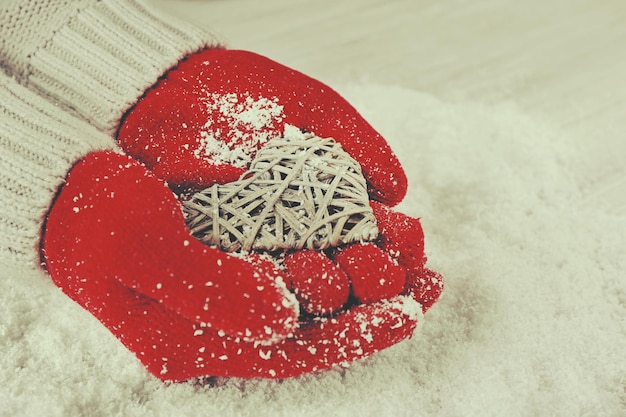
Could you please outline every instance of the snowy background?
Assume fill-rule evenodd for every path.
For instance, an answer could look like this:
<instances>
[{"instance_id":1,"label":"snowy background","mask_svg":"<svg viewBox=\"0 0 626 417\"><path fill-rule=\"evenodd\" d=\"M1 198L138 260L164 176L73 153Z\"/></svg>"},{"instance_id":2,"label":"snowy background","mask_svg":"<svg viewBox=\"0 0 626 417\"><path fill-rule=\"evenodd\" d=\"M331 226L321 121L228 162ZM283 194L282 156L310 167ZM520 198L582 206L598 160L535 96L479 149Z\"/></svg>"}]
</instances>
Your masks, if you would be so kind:
<instances>
[{"instance_id":1,"label":"snowy background","mask_svg":"<svg viewBox=\"0 0 626 417\"><path fill-rule=\"evenodd\" d=\"M447 285L443 298L427 313L415 337L354 366L284 381L222 380L216 386L164 385L153 378L97 321L65 297L43 274L28 274L3 267L0 273L0 416L493 416L626 416L626 91L622 80L626 69L626 5L607 1L560 1L523 3L518 10L505 2L446 0L441 2L364 0L339 2L305 0L256 2L249 0L168 2L152 1L159 7L216 30L231 46L260 52L329 83L347 97L389 141L404 163L410 183L409 194L399 209L423 220L430 266L445 275Z\"/></svg>"}]
</instances>

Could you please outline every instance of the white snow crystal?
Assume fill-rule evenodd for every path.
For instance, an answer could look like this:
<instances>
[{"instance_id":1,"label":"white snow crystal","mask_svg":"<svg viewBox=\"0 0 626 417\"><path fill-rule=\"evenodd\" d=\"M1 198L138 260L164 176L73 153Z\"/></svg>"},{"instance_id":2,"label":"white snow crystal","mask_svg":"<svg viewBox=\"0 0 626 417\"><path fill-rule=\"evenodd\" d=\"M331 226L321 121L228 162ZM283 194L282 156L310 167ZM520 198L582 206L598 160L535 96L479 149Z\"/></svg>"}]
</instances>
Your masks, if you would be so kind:
<instances>
[{"instance_id":1,"label":"white snow crystal","mask_svg":"<svg viewBox=\"0 0 626 417\"><path fill-rule=\"evenodd\" d=\"M213 93L208 95L205 101L207 106L212 113L218 113L221 121L226 121L229 127L228 132L224 132L209 119L200 134L198 148L193 152L196 157L206 159L216 164L228 164L238 167L245 167L250 163L259 147L273 137L277 136L276 125L284 118L282 106L274 99L263 98L255 99L246 95L238 95L234 93L223 95Z\"/></svg>"}]
</instances>

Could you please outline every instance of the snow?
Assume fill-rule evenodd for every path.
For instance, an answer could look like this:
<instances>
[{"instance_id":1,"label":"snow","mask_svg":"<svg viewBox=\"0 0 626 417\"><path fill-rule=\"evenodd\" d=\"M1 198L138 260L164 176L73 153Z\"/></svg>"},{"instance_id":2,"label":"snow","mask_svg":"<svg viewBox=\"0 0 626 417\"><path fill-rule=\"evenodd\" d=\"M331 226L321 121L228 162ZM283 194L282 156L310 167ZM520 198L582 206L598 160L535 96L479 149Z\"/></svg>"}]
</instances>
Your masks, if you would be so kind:
<instances>
[{"instance_id":1,"label":"snow","mask_svg":"<svg viewBox=\"0 0 626 417\"><path fill-rule=\"evenodd\" d=\"M230 164L240 168L248 166L259 147L270 139L270 132L276 129L274 125L283 119L283 106L279 105L276 98L270 99L264 98L254 99L247 95L240 96L233 93L223 95L214 93L206 96L206 105L210 113L219 115L217 119L219 126L214 126L209 120L201 132L198 148L194 150L194 155L198 158L204 158L216 164ZM227 131L222 130L224 126L228 127Z\"/></svg>"},{"instance_id":2,"label":"snow","mask_svg":"<svg viewBox=\"0 0 626 417\"><path fill-rule=\"evenodd\" d=\"M352 366L283 381L208 380L212 384L163 384L147 373L133 356L91 316L64 296L43 273L26 273L2 265L0 275L0 416L173 416L212 415L221 416L626 416L626 287L624 283L626 236L626 218L587 197L590 186L581 168L595 165L594 142L525 113L513 103L454 102L400 87L356 84L338 88L389 141L408 171L409 194L398 210L422 218L430 267L442 273L447 280L443 297L424 317L414 338Z\"/></svg>"}]
</instances>

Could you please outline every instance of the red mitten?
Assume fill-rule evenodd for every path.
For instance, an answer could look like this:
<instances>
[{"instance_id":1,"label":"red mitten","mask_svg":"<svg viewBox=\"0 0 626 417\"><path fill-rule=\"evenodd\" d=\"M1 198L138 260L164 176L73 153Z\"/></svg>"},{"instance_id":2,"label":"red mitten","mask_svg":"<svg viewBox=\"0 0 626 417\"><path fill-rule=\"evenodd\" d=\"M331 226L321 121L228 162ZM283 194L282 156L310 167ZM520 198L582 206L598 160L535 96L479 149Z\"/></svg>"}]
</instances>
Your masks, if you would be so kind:
<instances>
[{"instance_id":1,"label":"red mitten","mask_svg":"<svg viewBox=\"0 0 626 417\"><path fill-rule=\"evenodd\" d=\"M245 261L204 245L191 236L185 224L180 204L171 191L140 164L126 156L109 152L89 154L72 169L48 216L43 241L43 252L48 270L55 283L72 298L94 311L106 322L106 315L119 313L104 305L93 305L94 293L100 292L99 284L112 279L134 292L158 301L166 308L196 323L203 323L232 335L255 341L273 341L282 339L292 332L296 326L297 308L276 270L260 269ZM125 307L124 314L141 315L143 311L140 304L136 309ZM128 337L141 334L145 329L128 329Z\"/></svg>"},{"instance_id":2,"label":"red mitten","mask_svg":"<svg viewBox=\"0 0 626 417\"><path fill-rule=\"evenodd\" d=\"M370 197L388 205L395 205L404 197L407 187L407 180L399 161L386 142L358 113L346 100L326 85L301 73L254 53L243 51L213 49L200 52L189 57L175 68L128 113L119 131L118 139L123 149L130 155L141 161L158 176L173 186L204 188L215 183L227 183L238 179L259 148L271 138L282 135L285 123L321 137L333 137L360 164L368 184Z\"/></svg>"}]
</instances>

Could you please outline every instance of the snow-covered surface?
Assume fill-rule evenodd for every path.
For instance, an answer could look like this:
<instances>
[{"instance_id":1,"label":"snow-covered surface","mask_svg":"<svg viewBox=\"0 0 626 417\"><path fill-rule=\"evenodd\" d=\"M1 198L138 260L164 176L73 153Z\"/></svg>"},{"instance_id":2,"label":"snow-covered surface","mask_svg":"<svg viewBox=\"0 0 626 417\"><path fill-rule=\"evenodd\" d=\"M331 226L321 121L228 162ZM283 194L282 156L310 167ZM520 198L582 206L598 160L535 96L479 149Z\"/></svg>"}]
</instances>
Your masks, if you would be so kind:
<instances>
[{"instance_id":1,"label":"snow-covered surface","mask_svg":"<svg viewBox=\"0 0 626 417\"><path fill-rule=\"evenodd\" d=\"M430 266L444 275L447 285L442 299L425 316L414 338L347 369L339 369L286 381L223 380L216 387L187 384L164 385L151 376L97 321L59 292L44 274L29 274L0 265L0 416L488 416L626 416L626 215L619 192L624 170L624 125L614 115L624 109L624 93L590 96L573 112L571 102L559 102L569 84L548 79L541 85L554 86L546 97L538 93L476 94L477 80L459 84L468 93L451 95L435 89L426 92L404 82L397 86L369 81L346 83L343 75L341 84L331 81L393 145L408 173L410 192L398 209L423 219ZM186 2L185 8L203 11L229 3L244 5L247 1ZM587 70L575 76L564 74L568 82L579 81L586 92L594 75ZM555 62L566 62L562 55L580 56L554 48ZM516 60L530 75L535 68L522 58ZM579 14L577 28L589 27ZM601 62L612 62L608 53L597 58ZM622 79L609 70L599 75ZM589 14L599 21L604 10ZM546 111L528 109L533 103ZM367 2L374 14L376 2ZM614 71L621 61L615 56ZM603 30L597 22L592 31ZM406 6L410 2L388 2Z\"/></svg>"}]
</instances>

